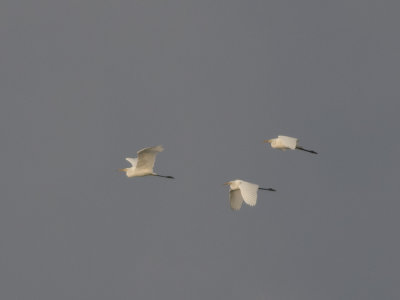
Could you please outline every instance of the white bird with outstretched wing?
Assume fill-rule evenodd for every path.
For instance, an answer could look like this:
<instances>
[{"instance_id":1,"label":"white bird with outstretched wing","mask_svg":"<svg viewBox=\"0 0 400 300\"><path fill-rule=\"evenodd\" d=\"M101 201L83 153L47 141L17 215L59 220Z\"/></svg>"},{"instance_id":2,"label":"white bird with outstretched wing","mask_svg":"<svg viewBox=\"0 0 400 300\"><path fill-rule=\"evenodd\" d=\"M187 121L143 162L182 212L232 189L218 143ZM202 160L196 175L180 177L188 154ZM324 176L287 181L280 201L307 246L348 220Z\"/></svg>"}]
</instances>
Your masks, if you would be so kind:
<instances>
[{"instance_id":1,"label":"white bird with outstretched wing","mask_svg":"<svg viewBox=\"0 0 400 300\"><path fill-rule=\"evenodd\" d=\"M145 148L138 151L137 153L138 157L136 158L125 158L132 166L130 168L120 169L118 170L125 172L128 177L150 176L149 175L167 178L175 178L171 176L166 176L157 174L153 172L156 156L156 155L164 150L162 146L158 146Z\"/></svg>"},{"instance_id":2,"label":"white bird with outstretched wing","mask_svg":"<svg viewBox=\"0 0 400 300\"><path fill-rule=\"evenodd\" d=\"M239 210L241 207L243 202L251 206L255 206L257 202L257 194L258 190L277 191L272 188L261 188L256 184L237 179L232 181L226 182L225 185L230 185L230 205L233 210Z\"/></svg>"}]
</instances>

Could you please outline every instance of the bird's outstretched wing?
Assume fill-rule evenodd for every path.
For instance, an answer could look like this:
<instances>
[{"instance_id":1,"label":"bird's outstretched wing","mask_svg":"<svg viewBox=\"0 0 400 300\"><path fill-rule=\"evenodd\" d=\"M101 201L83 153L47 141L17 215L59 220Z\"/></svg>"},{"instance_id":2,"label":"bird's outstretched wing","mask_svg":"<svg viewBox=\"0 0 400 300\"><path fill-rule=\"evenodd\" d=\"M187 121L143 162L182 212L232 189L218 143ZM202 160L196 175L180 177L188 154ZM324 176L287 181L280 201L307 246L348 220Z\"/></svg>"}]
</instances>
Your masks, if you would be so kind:
<instances>
[{"instance_id":1,"label":"bird's outstretched wing","mask_svg":"<svg viewBox=\"0 0 400 300\"><path fill-rule=\"evenodd\" d=\"M289 148L293 150L295 149L298 141L298 139L296 138L285 136L278 136L278 139L282 142L284 146Z\"/></svg>"},{"instance_id":2,"label":"bird's outstretched wing","mask_svg":"<svg viewBox=\"0 0 400 300\"><path fill-rule=\"evenodd\" d=\"M230 205L232 210L240 210L241 207L243 202L243 198L241 193L240 190L230 190Z\"/></svg>"},{"instance_id":3,"label":"bird's outstretched wing","mask_svg":"<svg viewBox=\"0 0 400 300\"><path fill-rule=\"evenodd\" d=\"M245 203L251 206L255 206L257 201L257 193L259 186L256 184L251 183L244 181L242 181L239 186L243 199Z\"/></svg>"},{"instance_id":4,"label":"bird's outstretched wing","mask_svg":"<svg viewBox=\"0 0 400 300\"><path fill-rule=\"evenodd\" d=\"M137 164L138 159L136 158L126 158L126 159L132 166L132 168L135 168Z\"/></svg>"},{"instance_id":5,"label":"bird's outstretched wing","mask_svg":"<svg viewBox=\"0 0 400 300\"><path fill-rule=\"evenodd\" d=\"M162 146L157 146L153 147L145 148L137 152L138 158L137 164L136 167L137 169L148 170L152 173L157 153L161 152L164 150Z\"/></svg>"}]
</instances>

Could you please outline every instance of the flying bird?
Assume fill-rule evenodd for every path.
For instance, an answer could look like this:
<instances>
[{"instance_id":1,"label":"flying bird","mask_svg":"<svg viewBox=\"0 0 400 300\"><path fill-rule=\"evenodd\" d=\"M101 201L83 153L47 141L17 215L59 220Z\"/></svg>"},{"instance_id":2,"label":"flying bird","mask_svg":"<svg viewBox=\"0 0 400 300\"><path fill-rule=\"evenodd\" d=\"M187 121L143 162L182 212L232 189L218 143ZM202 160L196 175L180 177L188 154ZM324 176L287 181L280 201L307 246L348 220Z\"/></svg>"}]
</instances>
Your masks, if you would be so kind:
<instances>
[{"instance_id":1,"label":"flying bird","mask_svg":"<svg viewBox=\"0 0 400 300\"><path fill-rule=\"evenodd\" d=\"M174 179L174 177L170 176L159 175L153 171L156 155L164 150L161 145L153 147L145 148L137 152L138 158L125 158L132 166L129 168L119 169L119 171L125 172L128 177L133 177L150 176L148 175L161 177Z\"/></svg>"},{"instance_id":2,"label":"flying bird","mask_svg":"<svg viewBox=\"0 0 400 300\"><path fill-rule=\"evenodd\" d=\"M278 138L264 140L265 143L270 143L272 148L275 148L283 150L290 149L294 150L296 149L304 151L315 154L318 154L315 151L306 149L298 145L298 139L296 138L285 136L278 136Z\"/></svg>"},{"instance_id":3,"label":"flying bird","mask_svg":"<svg viewBox=\"0 0 400 300\"><path fill-rule=\"evenodd\" d=\"M241 208L243 201L247 204L251 206L255 206L257 201L257 194L258 190L277 191L272 188L261 188L256 184L238 179L224 183L224 185L230 185L230 191L229 189L230 194L229 199L230 197L230 205L232 210L238 210Z\"/></svg>"}]
</instances>

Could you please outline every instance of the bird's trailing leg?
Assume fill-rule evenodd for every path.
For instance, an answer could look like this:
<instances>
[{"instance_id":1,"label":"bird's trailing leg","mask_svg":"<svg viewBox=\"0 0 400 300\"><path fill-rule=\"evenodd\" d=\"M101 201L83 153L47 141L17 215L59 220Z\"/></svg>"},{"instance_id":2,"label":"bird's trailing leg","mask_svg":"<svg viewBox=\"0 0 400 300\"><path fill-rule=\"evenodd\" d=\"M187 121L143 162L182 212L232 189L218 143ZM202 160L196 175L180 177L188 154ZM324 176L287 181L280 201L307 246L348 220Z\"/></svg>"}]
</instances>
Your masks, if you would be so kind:
<instances>
[{"instance_id":1,"label":"bird's trailing leg","mask_svg":"<svg viewBox=\"0 0 400 300\"><path fill-rule=\"evenodd\" d=\"M154 176L163 177L163 178L176 179L172 176L167 176L156 174L154 174Z\"/></svg>"},{"instance_id":2,"label":"bird's trailing leg","mask_svg":"<svg viewBox=\"0 0 400 300\"><path fill-rule=\"evenodd\" d=\"M262 190L273 191L277 191L275 189L271 188L262 188L260 187L257 189Z\"/></svg>"},{"instance_id":3,"label":"bird's trailing leg","mask_svg":"<svg viewBox=\"0 0 400 300\"><path fill-rule=\"evenodd\" d=\"M311 153L315 154L319 154L318 153L312 150L304 149L304 148L300 146L296 146L296 149Z\"/></svg>"}]
</instances>

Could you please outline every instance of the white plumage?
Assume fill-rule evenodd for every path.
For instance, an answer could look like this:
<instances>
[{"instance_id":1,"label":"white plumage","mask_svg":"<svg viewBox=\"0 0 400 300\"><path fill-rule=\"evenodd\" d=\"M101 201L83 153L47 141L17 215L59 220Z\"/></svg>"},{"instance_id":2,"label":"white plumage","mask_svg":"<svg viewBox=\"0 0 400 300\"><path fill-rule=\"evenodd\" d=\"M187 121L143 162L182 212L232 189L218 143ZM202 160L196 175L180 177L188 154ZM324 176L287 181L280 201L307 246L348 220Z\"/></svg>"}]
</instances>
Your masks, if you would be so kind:
<instances>
[{"instance_id":1,"label":"white plumage","mask_svg":"<svg viewBox=\"0 0 400 300\"><path fill-rule=\"evenodd\" d=\"M138 158L127 158L125 159L133 166L129 167L131 168L119 169L121 171L126 172L127 177L132 177L149 176L149 175L162 177L169 178L174 178L171 176L165 176L154 173L153 169L155 163L156 155L164 150L162 146L158 146L145 148L137 152Z\"/></svg>"},{"instance_id":2,"label":"white plumage","mask_svg":"<svg viewBox=\"0 0 400 300\"><path fill-rule=\"evenodd\" d=\"M232 210L240 210L241 207L243 202L243 198L239 189L235 190L231 190L229 191L230 195L229 194L230 202L230 206Z\"/></svg>"},{"instance_id":3,"label":"white plumage","mask_svg":"<svg viewBox=\"0 0 400 300\"><path fill-rule=\"evenodd\" d=\"M298 145L298 139L293 137L283 136L280 135L276 138L263 141L266 143L270 143L272 148L280 149L281 150L285 150L289 149L294 150L296 149L304 151L315 154L318 154L315 151L306 149Z\"/></svg>"},{"instance_id":4,"label":"white plumage","mask_svg":"<svg viewBox=\"0 0 400 300\"><path fill-rule=\"evenodd\" d=\"M257 202L257 191L260 189L264 190L275 191L275 190L271 188L265 189L267 188L261 188L256 184L237 179L232 181L226 182L225 185L230 185L230 205L233 210L239 210L241 207L243 202L251 206L255 206Z\"/></svg>"}]
</instances>

